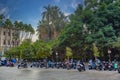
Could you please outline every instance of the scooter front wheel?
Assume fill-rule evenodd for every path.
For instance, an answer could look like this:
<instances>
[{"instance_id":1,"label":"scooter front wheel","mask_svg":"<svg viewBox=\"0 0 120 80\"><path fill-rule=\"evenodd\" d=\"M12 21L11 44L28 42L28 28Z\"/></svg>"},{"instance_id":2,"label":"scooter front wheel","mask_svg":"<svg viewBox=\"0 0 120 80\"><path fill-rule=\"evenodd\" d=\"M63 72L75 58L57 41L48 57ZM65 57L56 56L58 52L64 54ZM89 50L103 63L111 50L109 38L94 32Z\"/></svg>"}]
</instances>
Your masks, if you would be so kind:
<instances>
[{"instance_id":1,"label":"scooter front wheel","mask_svg":"<svg viewBox=\"0 0 120 80\"><path fill-rule=\"evenodd\" d=\"M81 72L81 68L76 69L80 72Z\"/></svg>"}]
</instances>

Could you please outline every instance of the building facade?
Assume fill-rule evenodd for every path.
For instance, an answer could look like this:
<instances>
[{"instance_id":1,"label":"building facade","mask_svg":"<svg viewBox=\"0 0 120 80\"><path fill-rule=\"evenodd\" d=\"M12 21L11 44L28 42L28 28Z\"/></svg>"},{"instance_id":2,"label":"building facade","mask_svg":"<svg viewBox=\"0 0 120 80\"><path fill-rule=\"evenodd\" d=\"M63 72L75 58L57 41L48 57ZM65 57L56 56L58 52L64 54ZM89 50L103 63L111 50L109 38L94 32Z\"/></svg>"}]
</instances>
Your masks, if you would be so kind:
<instances>
[{"instance_id":1,"label":"building facade","mask_svg":"<svg viewBox=\"0 0 120 80\"><path fill-rule=\"evenodd\" d=\"M17 32L17 31L13 29L9 29L2 27L0 27L0 55L4 55L4 54L7 50L11 48L19 45L20 43L19 34L15 32Z\"/></svg>"}]
</instances>

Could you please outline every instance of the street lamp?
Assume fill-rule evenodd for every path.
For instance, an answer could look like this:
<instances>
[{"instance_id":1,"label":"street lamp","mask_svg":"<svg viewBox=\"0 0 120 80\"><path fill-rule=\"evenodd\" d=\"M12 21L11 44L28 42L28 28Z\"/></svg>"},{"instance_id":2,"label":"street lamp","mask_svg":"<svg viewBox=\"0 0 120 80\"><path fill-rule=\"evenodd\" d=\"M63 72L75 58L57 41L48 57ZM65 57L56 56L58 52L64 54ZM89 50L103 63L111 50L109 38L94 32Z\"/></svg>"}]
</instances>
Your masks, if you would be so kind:
<instances>
[{"instance_id":1,"label":"street lamp","mask_svg":"<svg viewBox=\"0 0 120 80\"><path fill-rule=\"evenodd\" d=\"M57 51L56 54L56 60L57 62L58 55Z\"/></svg>"},{"instance_id":2,"label":"street lamp","mask_svg":"<svg viewBox=\"0 0 120 80\"><path fill-rule=\"evenodd\" d=\"M109 63L111 61L111 57L110 56L111 52L110 48L108 51L109 59Z\"/></svg>"}]
</instances>

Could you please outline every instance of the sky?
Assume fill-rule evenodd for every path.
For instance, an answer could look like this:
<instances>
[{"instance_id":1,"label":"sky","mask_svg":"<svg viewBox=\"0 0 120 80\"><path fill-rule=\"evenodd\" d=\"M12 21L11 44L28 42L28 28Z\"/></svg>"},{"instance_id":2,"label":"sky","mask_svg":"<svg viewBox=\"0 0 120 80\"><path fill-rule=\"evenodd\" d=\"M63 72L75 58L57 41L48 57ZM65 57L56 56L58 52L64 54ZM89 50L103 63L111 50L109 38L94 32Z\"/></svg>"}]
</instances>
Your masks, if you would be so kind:
<instances>
[{"instance_id":1,"label":"sky","mask_svg":"<svg viewBox=\"0 0 120 80\"><path fill-rule=\"evenodd\" d=\"M41 20L42 15L41 14L44 10L44 6L46 6L50 4L51 5L55 5L59 7L60 9L66 16L74 12L78 4L82 4L83 2L83 0L0 0L0 14L3 14L13 22L17 20L17 21L21 21L25 23L30 24L36 29L38 24L39 20ZM35 40L33 40L34 42L37 38L36 33L33 38Z\"/></svg>"}]
</instances>

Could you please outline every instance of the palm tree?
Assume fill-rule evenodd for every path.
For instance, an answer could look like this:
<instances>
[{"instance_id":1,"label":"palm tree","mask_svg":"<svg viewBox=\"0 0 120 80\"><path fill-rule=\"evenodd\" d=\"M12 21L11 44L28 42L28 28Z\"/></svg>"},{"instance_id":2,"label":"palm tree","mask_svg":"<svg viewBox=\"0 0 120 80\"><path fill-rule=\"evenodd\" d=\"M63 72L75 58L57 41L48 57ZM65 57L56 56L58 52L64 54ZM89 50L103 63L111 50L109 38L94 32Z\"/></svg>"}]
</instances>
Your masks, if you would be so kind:
<instances>
[{"instance_id":1,"label":"palm tree","mask_svg":"<svg viewBox=\"0 0 120 80\"><path fill-rule=\"evenodd\" d=\"M39 37L39 39L49 40L48 39L50 40L52 36L51 35L51 30L49 25L48 25L46 21L39 21L39 26L37 26L37 30Z\"/></svg>"},{"instance_id":2,"label":"palm tree","mask_svg":"<svg viewBox=\"0 0 120 80\"><path fill-rule=\"evenodd\" d=\"M46 28L48 32L49 39L51 40L52 39L52 35L53 33L52 33L53 31L52 30L53 30L52 27L50 25L52 23L52 6L50 5L44 7L45 11L42 14L43 17L42 17L42 21L41 22L42 24L39 25L43 27L43 26L47 26L48 28ZM42 32L41 35L42 35ZM45 28L44 28L45 29Z\"/></svg>"},{"instance_id":3,"label":"palm tree","mask_svg":"<svg viewBox=\"0 0 120 80\"><path fill-rule=\"evenodd\" d=\"M11 29L13 26L12 21L11 23L10 19L6 19L5 23L5 27L9 29Z\"/></svg>"},{"instance_id":4,"label":"palm tree","mask_svg":"<svg viewBox=\"0 0 120 80\"><path fill-rule=\"evenodd\" d=\"M10 45L11 48L12 37L13 25L11 21L9 20L11 19L6 19L4 28L6 29L7 34L5 36L6 43L8 43L8 45ZM10 40L9 38L10 36ZM8 38L7 39L7 37L8 37ZM7 45L7 44L6 44L6 45Z\"/></svg>"},{"instance_id":5,"label":"palm tree","mask_svg":"<svg viewBox=\"0 0 120 80\"><path fill-rule=\"evenodd\" d=\"M19 33L20 42L22 42L24 38L25 34L25 26L27 25L22 22L15 21L14 23L15 27L15 28Z\"/></svg>"},{"instance_id":6,"label":"palm tree","mask_svg":"<svg viewBox=\"0 0 120 80\"><path fill-rule=\"evenodd\" d=\"M44 29L48 29L45 31L48 31L48 35L50 40L53 39L55 39L58 35L61 30L65 25L65 21L66 17L64 15L57 6L51 6L49 5L44 7L45 11L42 13L42 17L43 16L41 21L40 21L38 26L39 26L37 30L42 29L44 28L39 28L42 27L46 27ZM41 30L39 31L38 32L41 36L42 34L40 31L43 31Z\"/></svg>"},{"instance_id":7,"label":"palm tree","mask_svg":"<svg viewBox=\"0 0 120 80\"><path fill-rule=\"evenodd\" d=\"M19 25L20 25L18 21L15 21L14 23L14 27L15 33L13 35L13 40L14 38L17 42L17 43L21 43L20 42L19 38L20 40L20 30ZM17 41L17 40L18 40L18 41Z\"/></svg>"},{"instance_id":8,"label":"palm tree","mask_svg":"<svg viewBox=\"0 0 120 80\"><path fill-rule=\"evenodd\" d=\"M22 22L15 21L14 24L17 31L18 29L20 36L19 34L20 40L20 42L24 40L25 39L32 39L32 37L35 32L31 24L25 24Z\"/></svg>"},{"instance_id":9,"label":"palm tree","mask_svg":"<svg viewBox=\"0 0 120 80\"><path fill-rule=\"evenodd\" d=\"M31 24L27 25L29 26L29 39L31 40L33 35L35 32L35 31Z\"/></svg>"},{"instance_id":10,"label":"palm tree","mask_svg":"<svg viewBox=\"0 0 120 80\"><path fill-rule=\"evenodd\" d=\"M0 17L0 35L1 37L1 33L3 25L4 15L1 14ZM0 45L0 59L2 55L2 47ZM0 43L1 45L1 41Z\"/></svg>"},{"instance_id":11,"label":"palm tree","mask_svg":"<svg viewBox=\"0 0 120 80\"><path fill-rule=\"evenodd\" d=\"M35 32L31 24L26 24L24 25L25 29L25 39L32 39L32 36Z\"/></svg>"}]
</instances>

